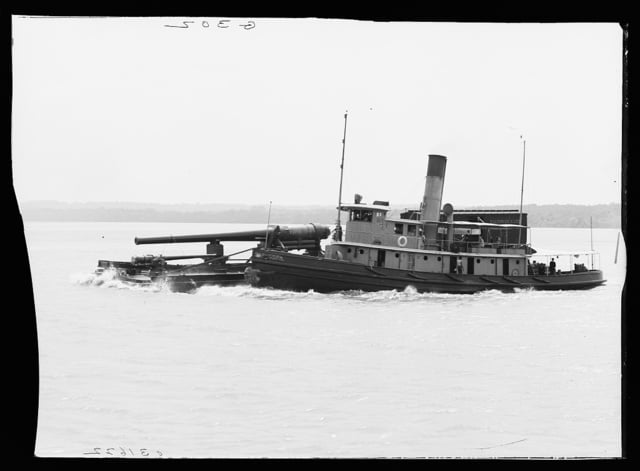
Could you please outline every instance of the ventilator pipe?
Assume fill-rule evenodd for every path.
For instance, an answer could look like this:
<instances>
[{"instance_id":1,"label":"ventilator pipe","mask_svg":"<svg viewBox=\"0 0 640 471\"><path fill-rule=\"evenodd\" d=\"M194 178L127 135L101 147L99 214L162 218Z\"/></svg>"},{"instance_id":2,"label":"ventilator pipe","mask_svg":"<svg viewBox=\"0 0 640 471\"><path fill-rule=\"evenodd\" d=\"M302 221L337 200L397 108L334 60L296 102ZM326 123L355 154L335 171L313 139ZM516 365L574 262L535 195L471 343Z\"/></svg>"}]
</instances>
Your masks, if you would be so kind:
<instances>
[{"instance_id":1,"label":"ventilator pipe","mask_svg":"<svg viewBox=\"0 0 640 471\"><path fill-rule=\"evenodd\" d=\"M449 203L444 204L442 209L444 213L449 224L447 227L447 239L446 250L450 250L450 248L453 242L454 236L454 228L452 223L454 219L453 217L454 207Z\"/></svg>"}]
</instances>

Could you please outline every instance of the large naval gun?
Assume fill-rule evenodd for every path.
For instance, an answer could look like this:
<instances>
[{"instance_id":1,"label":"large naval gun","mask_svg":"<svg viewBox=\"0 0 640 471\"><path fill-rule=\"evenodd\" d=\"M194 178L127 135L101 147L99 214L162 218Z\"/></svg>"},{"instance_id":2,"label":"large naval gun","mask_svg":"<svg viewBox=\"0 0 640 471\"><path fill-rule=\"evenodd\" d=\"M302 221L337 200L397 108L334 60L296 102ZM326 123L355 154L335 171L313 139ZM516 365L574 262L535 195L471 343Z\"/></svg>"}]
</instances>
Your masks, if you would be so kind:
<instances>
[{"instance_id":1,"label":"large naval gun","mask_svg":"<svg viewBox=\"0 0 640 471\"><path fill-rule=\"evenodd\" d=\"M207 234L149 237L136 237L134 241L136 245L193 243L206 242L206 253L190 255L155 255L133 256L130 262L120 261L99 260L96 274L101 275L109 270L117 279L126 283L139 285L166 284L172 291L189 292L205 285L233 285L245 282L244 272L250 263L249 259L232 259L231 257L253 250L253 247L225 256L223 242L256 242L257 247L284 251L301 250L307 255L318 256L322 254L321 241L329 236L331 230L329 226L310 223L294 225L270 225L264 229ZM169 262L200 259L201 263L169 263Z\"/></svg>"}]
</instances>

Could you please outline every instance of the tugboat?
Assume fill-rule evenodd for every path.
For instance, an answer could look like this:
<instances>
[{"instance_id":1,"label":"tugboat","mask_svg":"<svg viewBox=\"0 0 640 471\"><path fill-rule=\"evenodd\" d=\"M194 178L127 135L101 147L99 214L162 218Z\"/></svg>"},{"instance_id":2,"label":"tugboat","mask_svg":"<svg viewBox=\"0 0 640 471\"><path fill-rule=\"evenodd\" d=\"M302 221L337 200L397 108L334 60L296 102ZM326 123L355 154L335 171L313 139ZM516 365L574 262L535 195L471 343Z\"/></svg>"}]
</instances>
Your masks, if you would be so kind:
<instances>
[{"instance_id":1,"label":"tugboat","mask_svg":"<svg viewBox=\"0 0 640 471\"><path fill-rule=\"evenodd\" d=\"M165 284L171 291L182 292L191 292L205 285L221 285L226 286L246 283L244 273L249 264L248 259L231 259L230 257L252 250L248 249L225 256L222 241L257 241L262 247L277 248L281 251L296 250L304 250L307 255L315 256L321 253L320 241L328 237L331 231L329 226L309 223L296 225L267 225L266 230L259 230L193 235L134 238L135 245L207 242L206 254L198 255L176 255L172 256L152 255L132 257L131 262L121 261L99 260L95 274L101 275L108 271L118 280L127 284L143 286ZM180 264L167 262L200 258L202 263Z\"/></svg>"},{"instance_id":2,"label":"tugboat","mask_svg":"<svg viewBox=\"0 0 640 471\"><path fill-rule=\"evenodd\" d=\"M549 263L535 261L541 257L527 242L526 214L516 210L498 211L455 211L451 204L441 204L447 158L441 155L429 155L424 195L420 210L407 210L397 218L392 218L388 201L375 201L371 204L363 204L361 195L356 195L352 204L338 204L338 214L344 210L349 214L343 241L339 215L333 241L318 255L292 253L276 248L256 247L244 272L247 280L252 286L298 291L330 292L352 290L370 291L387 290L403 290L411 286L419 292L474 293L484 290L511 292L517 289L556 290L590 289L605 283L602 271L594 268L594 252L576 252L564 254L570 262L562 271L555 267L558 254L544 256ZM586 263L575 263L575 257L586 256ZM591 266L587 266L590 256Z\"/></svg>"}]
</instances>

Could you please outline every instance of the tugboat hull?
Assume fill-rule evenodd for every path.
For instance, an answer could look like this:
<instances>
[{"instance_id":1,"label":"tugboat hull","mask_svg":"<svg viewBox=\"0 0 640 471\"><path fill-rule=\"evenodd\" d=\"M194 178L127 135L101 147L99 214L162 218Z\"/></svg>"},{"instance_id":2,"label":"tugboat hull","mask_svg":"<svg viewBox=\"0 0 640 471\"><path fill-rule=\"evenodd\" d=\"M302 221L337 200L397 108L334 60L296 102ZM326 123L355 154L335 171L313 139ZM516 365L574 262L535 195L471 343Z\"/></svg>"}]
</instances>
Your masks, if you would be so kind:
<instances>
[{"instance_id":1,"label":"tugboat hull","mask_svg":"<svg viewBox=\"0 0 640 471\"><path fill-rule=\"evenodd\" d=\"M533 276L466 275L439 273L427 273L388 268L376 267L341 261L271 250L255 249L251 261L251 266L245 270L245 278L254 287L270 287L286 290L301 291L332 292L350 290L375 291L386 290L403 290L410 285L420 292L468 294L486 290L497 290L509 292L515 289L562 290L591 289L605 282L602 272L598 270L555 275Z\"/></svg>"}]
</instances>

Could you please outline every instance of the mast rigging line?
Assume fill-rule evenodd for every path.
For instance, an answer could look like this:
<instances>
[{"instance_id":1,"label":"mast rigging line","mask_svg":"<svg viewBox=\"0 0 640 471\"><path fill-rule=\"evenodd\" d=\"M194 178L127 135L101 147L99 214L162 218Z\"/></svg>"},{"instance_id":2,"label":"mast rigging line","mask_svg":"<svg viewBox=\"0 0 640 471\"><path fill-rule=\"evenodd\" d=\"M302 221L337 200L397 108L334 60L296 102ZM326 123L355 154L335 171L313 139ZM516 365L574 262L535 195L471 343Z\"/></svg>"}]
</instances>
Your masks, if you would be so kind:
<instances>
[{"instance_id":1,"label":"mast rigging line","mask_svg":"<svg viewBox=\"0 0 640 471\"><path fill-rule=\"evenodd\" d=\"M344 160L346 141L347 119L348 113L349 112L345 111L344 118L344 129L342 143L342 154L340 168L340 176L339 193L337 222L336 225L335 240L342 241L341 216L341 209L342 202L341 200L342 196L343 178Z\"/></svg>"}]
</instances>

